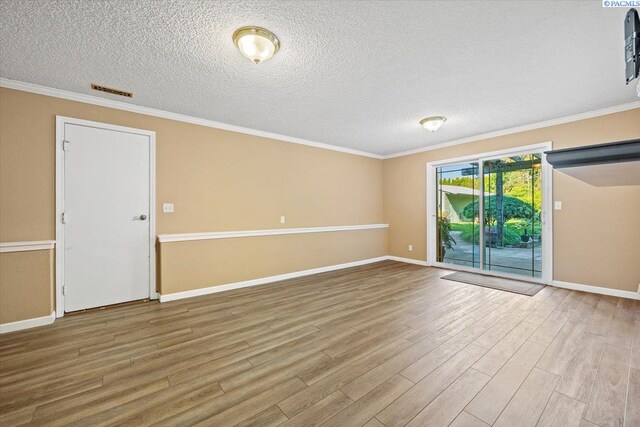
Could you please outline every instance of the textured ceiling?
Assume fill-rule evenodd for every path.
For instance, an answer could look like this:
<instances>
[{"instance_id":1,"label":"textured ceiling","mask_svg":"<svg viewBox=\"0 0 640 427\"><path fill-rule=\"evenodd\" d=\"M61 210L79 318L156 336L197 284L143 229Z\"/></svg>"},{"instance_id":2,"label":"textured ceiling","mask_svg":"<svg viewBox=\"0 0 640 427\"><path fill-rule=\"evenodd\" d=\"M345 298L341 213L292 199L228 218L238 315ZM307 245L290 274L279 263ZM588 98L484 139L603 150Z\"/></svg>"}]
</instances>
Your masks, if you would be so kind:
<instances>
[{"instance_id":1,"label":"textured ceiling","mask_svg":"<svg viewBox=\"0 0 640 427\"><path fill-rule=\"evenodd\" d=\"M636 101L635 88L624 84L623 30L624 8L603 8L601 1L482 1L416 2L336 1L164 1L142 0L100 1L2 1L0 5L0 77L98 96L274 133L381 154L394 153L487 132ZM246 24L267 27L279 37L283 46L273 59L256 66L238 53L230 38L235 29ZM447 115L447 123L434 135L422 129L417 122L428 115ZM133 100L89 91L92 82L134 92Z\"/></svg>"}]
</instances>

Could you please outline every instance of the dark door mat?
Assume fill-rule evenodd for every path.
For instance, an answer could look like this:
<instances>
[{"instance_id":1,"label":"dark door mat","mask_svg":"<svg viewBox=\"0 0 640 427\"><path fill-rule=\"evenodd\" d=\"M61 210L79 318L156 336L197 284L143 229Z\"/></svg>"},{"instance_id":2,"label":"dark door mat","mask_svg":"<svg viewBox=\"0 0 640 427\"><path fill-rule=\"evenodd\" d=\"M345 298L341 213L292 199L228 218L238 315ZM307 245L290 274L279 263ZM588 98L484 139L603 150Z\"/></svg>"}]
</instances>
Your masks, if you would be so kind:
<instances>
[{"instance_id":1,"label":"dark door mat","mask_svg":"<svg viewBox=\"0 0 640 427\"><path fill-rule=\"evenodd\" d=\"M524 295L533 296L546 286L544 285L510 279L465 272L457 272L442 277L443 279L495 289Z\"/></svg>"}]
</instances>

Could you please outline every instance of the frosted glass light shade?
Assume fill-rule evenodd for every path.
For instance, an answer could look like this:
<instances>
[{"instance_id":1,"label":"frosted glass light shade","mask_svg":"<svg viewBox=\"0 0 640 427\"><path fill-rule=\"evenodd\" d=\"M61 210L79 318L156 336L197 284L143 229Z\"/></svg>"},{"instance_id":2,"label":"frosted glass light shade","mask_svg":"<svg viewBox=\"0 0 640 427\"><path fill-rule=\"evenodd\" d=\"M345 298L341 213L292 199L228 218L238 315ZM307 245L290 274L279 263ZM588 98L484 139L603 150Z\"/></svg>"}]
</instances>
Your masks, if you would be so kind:
<instances>
[{"instance_id":1,"label":"frosted glass light shade","mask_svg":"<svg viewBox=\"0 0 640 427\"><path fill-rule=\"evenodd\" d=\"M240 52L254 63L258 64L272 57L279 49L280 45L279 41L275 35L266 29L258 27L242 27L234 32L233 37L234 43Z\"/></svg>"},{"instance_id":2,"label":"frosted glass light shade","mask_svg":"<svg viewBox=\"0 0 640 427\"><path fill-rule=\"evenodd\" d=\"M433 116L421 120L420 123L423 127L431 132L434 132L438 130L443 124L446 120L446 118L441 116Z\"/></svg>"}]
</instances>

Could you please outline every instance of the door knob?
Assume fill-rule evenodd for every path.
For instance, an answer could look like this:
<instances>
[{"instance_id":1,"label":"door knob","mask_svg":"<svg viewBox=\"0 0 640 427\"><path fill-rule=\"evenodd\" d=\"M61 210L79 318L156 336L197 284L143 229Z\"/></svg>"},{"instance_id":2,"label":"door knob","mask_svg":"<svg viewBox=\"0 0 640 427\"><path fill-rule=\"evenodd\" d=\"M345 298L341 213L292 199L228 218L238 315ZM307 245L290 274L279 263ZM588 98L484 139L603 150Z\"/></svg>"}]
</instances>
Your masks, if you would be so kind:
<instances>
[{"instance_id":1,"label":"door knob","mask_svg":"<svg viewBox=\"0 0 640 427\"><path fill-rule=\"evenodd\" d=\"M147 219L147 215L143 214L138 216L137 216L132 219L134 220L138 220L143 221Z\"/></svg>"}]
</instances>

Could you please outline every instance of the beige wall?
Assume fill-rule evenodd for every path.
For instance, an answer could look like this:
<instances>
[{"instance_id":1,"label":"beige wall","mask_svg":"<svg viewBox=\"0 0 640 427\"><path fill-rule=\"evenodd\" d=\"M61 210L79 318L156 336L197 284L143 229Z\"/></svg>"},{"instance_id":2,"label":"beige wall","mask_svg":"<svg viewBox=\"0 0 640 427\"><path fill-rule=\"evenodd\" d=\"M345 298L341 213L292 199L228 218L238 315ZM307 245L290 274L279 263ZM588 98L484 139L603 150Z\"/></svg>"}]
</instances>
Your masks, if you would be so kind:
<instances>
[{"instance_id":1,"label":"beige wall","mask_svg":"<svg viewBox=\"0 0 640 427\"><path fill-rule=\"evenodd\" d=\"M563 202L563 210L553 212L554 244L554 280L632 291L636 291L640 282L640 186L618 187L594 187L555 170L553 176L554 199ZM575 122L468 143L391 159L384 161L384 216L389 225L389 255L426 260L426 163L434 161L550 141L555 149L640 138L640 108L628 111ZM407 244L413 244L413 253L407 250Z\"/></svg>"},{"instance_id":2,"label":"beige wall","mask_svg":"<svg viewBox=\"0 0 640 427\"><path fill-rule=\"evenodd\" d=\"M208 240L192 242L175 242L162 245L162 294L168 294L211 286L305 270L383 256L387 251L387 229L377 229L295 235L284 235Z\"/></svg>"},{"instance_id":3,"label":"beige wall","mask_svg":"<svg viewBox=\"0 0 640 427\"><path fill-rule=\"evenodd\" d=\"M0 323L7 323L27 319L41 317L50 315L53 310L53 250L39 250L22 252L0 253Z\"/></svg>"},{"instance_id":4,"label":"beige wall","mask_svg":"<svg viewBox=\"0 0 640 427\"><path fill-rule=\"evenodd\" d=\"M55 116L59 115L156 131L157 208L157 234L381 223L383 216L383 166L380 160L232 132L2 88L0 92L0 241L55 240ZM160 251L160 281L173 289L185 289L219 284L353 261L386 254L386 231L368 230L342 234L347 240L343 246L306 235L290 235L286 245L277 244L281 239L265 238L246 239L240 243L228 238L209 245L198 242L166 243ZM2 280L0 292L7 305L23 294L13 292L14 281ZM39 290L33 294L33 300L47 306L53 305L50 292ZM176 274L186 260L197 272L181 278ZM12 256L2 266L12 275L20 268ZM175 203L175 213L165 215L160 208L163 202ZM226 259L211 266L212 256ZM240 245L250 258L235 250ZM286 216L286 224L280 225L280 215ZM202 254L201 249L212 250L210 254ZM30 281L26 272L21 281Z\"/></svg>"},{"instance_id":5,"label":"beige wall","mask_svg":"<svg viewBox=\"0 0 640 427\"><path fill-rule=\"evenodd\" d=\"M55 115L61 115L155 131L157 136L157 233L172 233L363 224L389 222L391 229L201 241L165 243L159 248L158 271L163 294L360 260L387 254L425 260L425 163L431 161L551 140L559 148L640 137L640 109L383 161L374 159L278 141L2 88L0 92L0 242L55 239ZM640 275L640 187L595 188L555 171L554 176L555 200L563 200L563 210L554 214L555 279L565 281L636 291ZM47 315L54 306L52 250L0 255L0 323ZM174 202L174 214L161 214L162 202ZM286 225L279 224L279 215L286 215ZM407 244L414 244L414 252L406 251Z\"/></svg>"},{"instance_id":6,"label":"beige wall","mask_svg":"<svg viewBox=\"0 0 640 427\"><path fill-rule=\"evenodd\" d=\"M374 159L164 119L24 92L0 88L0 241L50 240L55 238L55 116L59 115L155 131L156 135L157 205L157 234L296 227L380 223L382 219L382 161ZM160 208L163 202L174 202L176 212L164 215ZM286 215L287 223L282 226L279 221L281 215Z\"/></svg>"}]
</instances>

